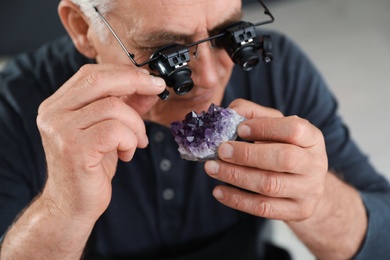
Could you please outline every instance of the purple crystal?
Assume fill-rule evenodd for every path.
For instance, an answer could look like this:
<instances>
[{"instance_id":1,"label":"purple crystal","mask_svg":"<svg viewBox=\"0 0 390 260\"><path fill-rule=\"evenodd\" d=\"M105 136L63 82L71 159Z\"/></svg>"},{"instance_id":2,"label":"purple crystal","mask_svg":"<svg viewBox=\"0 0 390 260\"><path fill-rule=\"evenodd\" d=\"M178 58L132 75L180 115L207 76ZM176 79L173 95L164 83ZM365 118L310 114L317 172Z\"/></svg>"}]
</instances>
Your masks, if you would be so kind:
<instances>
[{"instance_id":1,"label":"purple crystal","mask_svg":"<svg viewBox=\"0 0 390 260\"><path fill-rule=\"evenodd\" d=\"M171 131L174 136L175 140L179 146L178 150L180 153L182 158L194 161L203 161L218 158L217 154L217 150L221 143L230 140L234 140L237 136L236 130L239 123L245 120L245 118L239 115L233 110L229 108L224 108L211 104L207 112L204 111L199 114L192 111L186 115L184 120L171 123Z\"/></svg>"}]
</instances>

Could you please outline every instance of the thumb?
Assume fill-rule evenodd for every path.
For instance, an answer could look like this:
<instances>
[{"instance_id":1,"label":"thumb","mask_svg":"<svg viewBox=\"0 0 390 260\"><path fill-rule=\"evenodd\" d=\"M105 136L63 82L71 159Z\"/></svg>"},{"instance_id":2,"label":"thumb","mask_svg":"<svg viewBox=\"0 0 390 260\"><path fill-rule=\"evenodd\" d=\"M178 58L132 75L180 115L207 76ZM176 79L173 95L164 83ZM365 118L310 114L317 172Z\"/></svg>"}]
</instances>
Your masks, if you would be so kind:
<instances>
[{"instance_id":1,"label":"thumb","mask_svg":"<svg viewBox=\"0 0 390 260\"><path fill-rule=\"evenodd\" d=\"M275 109L267 107L262 106L258 104L247 100L241 99L235 99L228 107L234 110L240 115L248 119L263 117L268 117L277 118L284 117L284 115L279 111Z\"/></svg>"}]
</instances>

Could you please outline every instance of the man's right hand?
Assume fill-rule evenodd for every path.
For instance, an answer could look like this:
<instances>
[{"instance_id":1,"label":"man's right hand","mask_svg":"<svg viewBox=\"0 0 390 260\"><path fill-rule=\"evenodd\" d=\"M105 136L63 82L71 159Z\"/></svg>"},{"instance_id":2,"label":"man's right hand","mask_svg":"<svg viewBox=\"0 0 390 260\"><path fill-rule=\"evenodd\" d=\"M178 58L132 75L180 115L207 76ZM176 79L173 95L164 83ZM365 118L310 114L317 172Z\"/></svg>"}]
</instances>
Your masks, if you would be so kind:
<instances>
[{"instance_id":1,"label":"man's right hand","mask_svg":"<svg viewBox=\"0 0 390 260\"><path fill-rule=\"evenodd\" d=\"M157 95L165 89L165 82L160 78L153 77L145 70L124 65L97 64L84 66L55 93L41 104L38 113L37 122L46 155L48 175L47 181L43 191L23 213L6 234L0 252L0 259L80 259L89 236L96 221L107 208L111 198L111 182L116 170L118 158L127 161L131 160L136 149L146 147L148 142L142 117L158 100Z\"/></svg>"},{"instance_id":2,"label":"man's right hand","mask_svg":"<svg viewBox=\"0 0 390 260\"><path fill-rule=\"evenodd\" d=\"M111 181L115 173L118 157L125 162L131 160L137 147L142 148L146 147L148 143L144 123L140 116L147 112L158 100L157 96L165 89L165 83L163 79L151 76L146 70L125 65L98 64L84 66L54 94L42 103L38 112L37 123L41 135L46 156L48 171L48 178L41 199L49 200L53 208L65 216L71 216L79 221L95 221L107 208L111 198Z\"/></svg>"}]
</instances>

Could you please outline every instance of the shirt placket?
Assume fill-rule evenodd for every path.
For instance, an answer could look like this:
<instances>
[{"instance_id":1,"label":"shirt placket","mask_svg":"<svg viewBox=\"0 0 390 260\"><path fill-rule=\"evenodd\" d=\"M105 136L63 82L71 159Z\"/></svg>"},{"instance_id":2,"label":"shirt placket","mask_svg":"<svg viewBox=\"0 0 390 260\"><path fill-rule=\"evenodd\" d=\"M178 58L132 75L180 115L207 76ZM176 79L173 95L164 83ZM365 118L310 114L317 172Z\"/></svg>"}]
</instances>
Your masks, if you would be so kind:
<instances>
[{"instance_id":1,"label":"shirt placket","mask_svg":"<svg viewBox=\"0 0 390 260\"><path fill-rule=\"evenodd\" d=\"M172 144L172 137L169 129L156 125L152 125L149 138L152 154L152 161L155 170L156 190L157 211L159 215L158 218L161 238L163 243L169 246L175 244L179 238L180 234L181 220L179 195L180 195L180 178L179 173L182 172L178 168L181 163L175 163L178 159L178 155L177 146Z\"/></svg>"}]
</instances>

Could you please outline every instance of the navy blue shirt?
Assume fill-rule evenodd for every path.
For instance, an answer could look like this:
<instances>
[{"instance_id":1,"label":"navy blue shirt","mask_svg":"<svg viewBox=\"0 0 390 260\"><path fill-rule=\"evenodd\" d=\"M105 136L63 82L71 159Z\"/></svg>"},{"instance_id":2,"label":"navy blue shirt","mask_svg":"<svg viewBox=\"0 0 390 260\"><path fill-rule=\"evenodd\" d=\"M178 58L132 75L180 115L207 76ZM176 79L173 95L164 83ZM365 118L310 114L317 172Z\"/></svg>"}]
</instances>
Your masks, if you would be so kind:
<instances>
[{"instance_id":1,"label":"navy blue shirt","mask_svg":"<svg viewBox=\"0 0 390 260\"><path fill-rule=\"evenodd\" d=\"M229 259L259 259L262 252L262 242L258 239L266 220L231 209L217 202L212 196L212 190L219 182L205 174L202 163L188 161L181 159L169 128L150 122L145 122L150 143L148 148L137 151L132 161L128 163L119 162L116 174L112 182L113 188L112 200L107 210L97 222L86 247L86 257L93 259L108 257L143 259ZM386 221L390 218L390 188L388 183L373 167L352 141L346 128L337 113L337 103L318 72L301 51L290 41L282 35L272 33L274 60L269 64L260 63L253 71L245 72L236 66L227 87L222 105L226 107L233 99L242 98L280 110L286 115L297 115L307 119L321 130L325 137L330 169L335 172L344 180L358 189L365 203L369 219L368 234L356 259L381 258L390 253L390 228ZM46 179L46 164L40 137L36 125L37 108L41 102L52 94L84 64L93 62L77 52L67 36L49 44L36 51L20 55L10 62L0 75L0 236L5 233L16 217L34 198L41 191Z\"/></svg>"}]
</instances>

